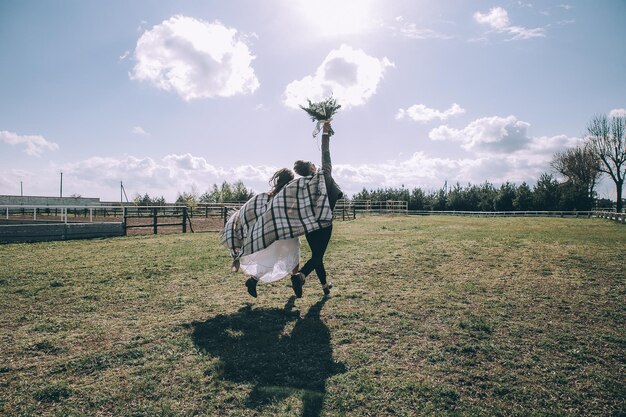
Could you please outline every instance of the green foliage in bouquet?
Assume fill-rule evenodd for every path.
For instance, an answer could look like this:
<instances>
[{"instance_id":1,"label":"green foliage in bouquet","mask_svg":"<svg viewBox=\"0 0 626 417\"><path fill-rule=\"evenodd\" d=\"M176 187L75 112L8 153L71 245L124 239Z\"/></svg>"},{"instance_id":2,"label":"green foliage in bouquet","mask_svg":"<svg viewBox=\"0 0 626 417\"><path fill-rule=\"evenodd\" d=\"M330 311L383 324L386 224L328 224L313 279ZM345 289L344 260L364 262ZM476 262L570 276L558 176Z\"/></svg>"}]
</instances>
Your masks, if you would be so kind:
<instances>
[{"instance_id":1,"label":"green foliage in bouquet","mask_svg":"<svg viewBox=\"0 0 626 417\"><path fill-rule=\"evenodd\" d=\"M312 121L316 122L327 121L331 120L333 116L341 107L341 105L338 105L335 99L331 96L324 100L319 102L314 103L307 99L308 103L308 107L300 106L301 110L302 109L311 117ZM334 133L334 132L331 127L329 134L331 137Z\"/></svg>"}]
</instances>

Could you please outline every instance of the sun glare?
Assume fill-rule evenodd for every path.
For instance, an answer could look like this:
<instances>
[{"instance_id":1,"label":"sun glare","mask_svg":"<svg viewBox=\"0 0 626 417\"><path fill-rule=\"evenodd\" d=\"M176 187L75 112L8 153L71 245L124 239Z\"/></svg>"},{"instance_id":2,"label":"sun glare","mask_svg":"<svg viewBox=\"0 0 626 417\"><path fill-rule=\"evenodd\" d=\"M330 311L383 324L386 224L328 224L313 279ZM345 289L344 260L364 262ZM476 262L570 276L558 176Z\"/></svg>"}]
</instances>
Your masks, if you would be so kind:
<instances>
[{"instance_id":1,"label":"sun glare","mask_svg":"<svg viewBox=\"0 0 626 417\"><path fill-rule=\"evenodd\" d=\"M313 31L322 36L333 36L355 34L362 33L376 26L377 22L375 11L375 0L320 0L313 2L302 0L297 0L292 3L297 9L297 13L301 15L307 23L311 25Z\"/></svg>"}]
</instances>

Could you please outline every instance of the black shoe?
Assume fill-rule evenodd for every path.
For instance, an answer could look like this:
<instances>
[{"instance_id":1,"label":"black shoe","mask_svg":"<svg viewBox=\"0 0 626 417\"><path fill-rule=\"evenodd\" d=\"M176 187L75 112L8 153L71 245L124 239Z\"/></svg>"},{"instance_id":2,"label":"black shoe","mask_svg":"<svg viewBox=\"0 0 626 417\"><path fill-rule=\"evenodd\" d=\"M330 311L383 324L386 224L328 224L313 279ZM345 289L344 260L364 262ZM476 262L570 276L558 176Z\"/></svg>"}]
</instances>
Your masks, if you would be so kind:
<instances>
[{"instance_id":1,"label":"black shoe","mask_svg":"<svg viewBox=\"0 0 626 417\"><path fill-rule=\"evenodd\" d=\"M305 278L303 274L302 273L298 273L296 274L291 276L292 287L295 295L297 298L301 298L303 293L302 288L304 284Z\"/></svg>"},{"instance_id":2,"label":"black shoe","mask_svg":"<svg viewBox=\"0 0 626 417\"><path fill-rule=\"evenodd\" d=\"M330 293L330 291L333 287L332 283L328 283L327 285L323 286L323 291L325 295L329 295Z\"/></svg>"},{"instance_id":3,"label":"black shoe","mask_svg":"<svg viewBox=\"0 0 626 417\"><path fill-rule=\"evenodd\" d=\"M252 297L257 298L257 291L256 289L258 281L253 277L250 277L245 283L248 292Z\"/></svg>"}]
</instances>

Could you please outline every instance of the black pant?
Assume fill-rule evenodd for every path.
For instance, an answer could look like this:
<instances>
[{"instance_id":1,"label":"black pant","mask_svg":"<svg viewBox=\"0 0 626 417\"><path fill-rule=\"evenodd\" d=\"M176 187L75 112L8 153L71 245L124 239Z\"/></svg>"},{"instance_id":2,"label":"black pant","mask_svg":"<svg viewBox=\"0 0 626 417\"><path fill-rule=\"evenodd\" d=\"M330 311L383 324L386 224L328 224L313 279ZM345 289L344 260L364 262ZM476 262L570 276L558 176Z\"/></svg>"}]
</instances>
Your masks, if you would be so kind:
<instances>
[{"instance_id":1,"label":"black pant","mask_svg":"<svg viewBox=\"0 0 626 417\"><path fill-rule=\"evenodd\" d=\"M322 228L306 234L305 236L310 247L311 251L311 257L301 269L300 272L304 274L305 277L309 275L314 269L322 285L326 285L326 273L323 262L323 258L331 237L332 231L332 224L328 227Z\"/></svg>"}]
</instances>

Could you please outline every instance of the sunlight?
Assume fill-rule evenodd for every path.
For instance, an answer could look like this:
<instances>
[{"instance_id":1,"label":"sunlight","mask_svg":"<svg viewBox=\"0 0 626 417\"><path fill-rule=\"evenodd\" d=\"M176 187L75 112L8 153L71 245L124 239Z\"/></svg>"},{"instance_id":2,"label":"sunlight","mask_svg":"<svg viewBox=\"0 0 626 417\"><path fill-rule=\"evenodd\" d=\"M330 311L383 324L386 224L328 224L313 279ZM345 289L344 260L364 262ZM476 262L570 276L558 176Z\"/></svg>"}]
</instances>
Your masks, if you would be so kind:
<instances>
[{"instance_id":1,"label":"sunlight","mask_svg":"<svg viewBox=\"0 0 626 417\"><path fill-rule=\"evenodd\" d=\"M305 0L296 0L291 3L296 8L296 12L300 14L319 36L335 36L362 33L376 26L378 21L375 11L377 2L374 0L319 0L313 3Z\"/></svg>"}]
</instances>

